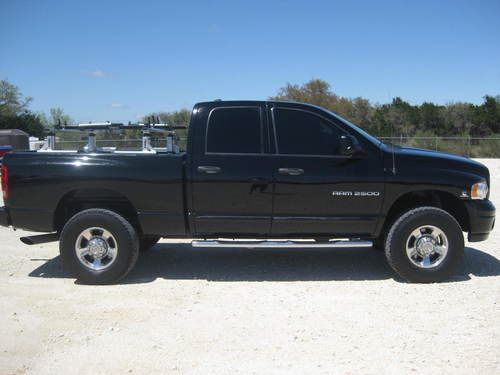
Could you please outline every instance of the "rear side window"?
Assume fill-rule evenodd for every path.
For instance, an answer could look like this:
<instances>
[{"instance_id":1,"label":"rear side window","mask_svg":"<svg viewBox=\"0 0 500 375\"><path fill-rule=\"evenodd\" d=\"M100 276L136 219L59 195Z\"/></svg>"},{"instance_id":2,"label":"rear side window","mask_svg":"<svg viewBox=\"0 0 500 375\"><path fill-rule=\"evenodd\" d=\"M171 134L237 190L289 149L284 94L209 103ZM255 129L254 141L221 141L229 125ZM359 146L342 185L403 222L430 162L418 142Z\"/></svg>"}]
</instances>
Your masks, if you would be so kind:
<instances>
[{"instance_id":1,"label":"rear side window","mask_svg":"<svg viewBox=\"0 0 500 375\"><path fill-rule=\"evenodd\" d=\"M210 113L207 126L206 145L206 153L262 153L262 142L261 115L259 107L222 107L215 109Z\"/></svg>"},{"instance_id":2,"label":"rear side window","mask_svg":"<svg viewBox=\"0 0 500 375\"><path fill-rule=\"evenodd\" d=\"M279 108L273 108L273 115L276 132L276 137L279 154L300 155L319 155L332 156L339 155L340 142L340 138L344 133L332 123L312 113L304 111Z\"/></svg>"}]
</instances>

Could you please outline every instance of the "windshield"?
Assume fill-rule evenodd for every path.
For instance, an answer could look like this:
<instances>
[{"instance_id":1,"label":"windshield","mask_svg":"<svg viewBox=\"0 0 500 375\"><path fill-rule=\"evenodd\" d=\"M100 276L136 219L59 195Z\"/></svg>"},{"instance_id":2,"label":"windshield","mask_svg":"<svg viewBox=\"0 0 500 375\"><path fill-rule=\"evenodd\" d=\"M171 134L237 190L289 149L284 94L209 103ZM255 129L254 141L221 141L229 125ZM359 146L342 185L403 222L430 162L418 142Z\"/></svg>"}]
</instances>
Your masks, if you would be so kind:
<instances>
[{"instance_id":1,"label":"windshield","mask_svg":"<svg viewBox=\"0 0 500 375\"><path fill-rule=\"evenodd\" d=\"M345 123L363 136L376 145L378 145L383 142L381 141L377 138L373 136L361 128L347 120L333 112L326 110L328 113Z\"/></svg>"}]
</instances>

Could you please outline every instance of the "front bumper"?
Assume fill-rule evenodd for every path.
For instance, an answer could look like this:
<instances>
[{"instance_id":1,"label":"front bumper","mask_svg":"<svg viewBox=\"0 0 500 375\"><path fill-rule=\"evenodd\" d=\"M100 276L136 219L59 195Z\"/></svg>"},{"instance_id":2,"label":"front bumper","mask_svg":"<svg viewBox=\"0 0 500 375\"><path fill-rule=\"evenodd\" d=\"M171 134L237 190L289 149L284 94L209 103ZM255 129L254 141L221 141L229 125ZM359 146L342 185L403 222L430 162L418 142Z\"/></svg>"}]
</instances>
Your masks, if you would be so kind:
<instances>
[{"instance_id":1,"label":"front bumper","mask_svg":"<svg viewBox=\"0 0 500 375\"><path fill-rule=\"evenodd\" d=\"M469 201L466 201L466 207L468 212L470 228L468 235L468 242L477 242L486 240L493 229L495 224L495 219L496 209L492 202L488 200L473 200Z\"/></svg>"},{"instance_id":2,"label":"front bumper","mask_svg":"<svg viewBox=\"0 0 500 375\"><path fill-rule=\"evenodd\" d=\"M6 227L10 226L10 218L8 212L5 207L0 207L0 226L4 226Z\"/></svg>"}]
</instances>

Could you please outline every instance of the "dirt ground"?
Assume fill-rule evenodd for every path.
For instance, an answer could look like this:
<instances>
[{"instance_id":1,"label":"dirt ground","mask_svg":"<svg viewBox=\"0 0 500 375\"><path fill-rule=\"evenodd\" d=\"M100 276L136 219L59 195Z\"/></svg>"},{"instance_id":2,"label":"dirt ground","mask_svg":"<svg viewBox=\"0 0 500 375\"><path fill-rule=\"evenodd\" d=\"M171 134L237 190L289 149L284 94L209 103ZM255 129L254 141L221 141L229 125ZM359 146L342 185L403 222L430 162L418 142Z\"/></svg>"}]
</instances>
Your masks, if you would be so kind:
<instances>
[{"instance_id":1,"label":"dirt ground","mask_svg":"<svg viewBox=\"0 0 500 375\"><path fill-rule=\"evenodd\" d=\"M0 228L0 374L32 373L41 374L68 373L184 373L193 374L274 373L377 374L385 373L466 374L472 373L491 374L500 372L500 224L485 243L467 243L463 264L450 282L428 285L408 284L395 277L382 255L369 249L313 250L293 250L195 249L186 241L163 241L150 252L141 255L135 268L121 284L112 286L80 286L61 268L57 243L25 247L18 239L27 233ZM492 201L500 206L500 160L482 160L490 169L492 177Z\"/></svg>"}]
</instances>

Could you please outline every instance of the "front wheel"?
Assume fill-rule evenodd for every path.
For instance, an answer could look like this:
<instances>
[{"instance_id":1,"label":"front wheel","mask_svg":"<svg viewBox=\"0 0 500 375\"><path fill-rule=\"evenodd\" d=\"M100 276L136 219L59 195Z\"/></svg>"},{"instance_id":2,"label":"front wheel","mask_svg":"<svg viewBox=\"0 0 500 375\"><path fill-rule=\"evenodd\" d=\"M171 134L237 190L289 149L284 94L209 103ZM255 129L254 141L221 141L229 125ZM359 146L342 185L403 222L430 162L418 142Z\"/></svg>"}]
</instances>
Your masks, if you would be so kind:
<instances>
[{"instance_id":1,"label":"front wheel","mask_svg":"<svg viewBox=\"0 0 500 375\"><path fill-rule=\"evenodd\" d=\"M425 283L442 281L448 279L452 274L463 256L464 246L464 241L461 228L457 220L445 211L434 207L420 207L407 212L394 222L388 233L385 244L385 253L389 264L400 276L411 282Z\"/></svg>"},{"instance_id":2,"label":"front wheel","mask_svg":"<svg viewBox=\"0 0 500 375\"><path fill-rule=\"evenodd\" d=\"M103 209L89 209L80 212L73 216L65 225L60 235L60 253L63 264L80 282L87 284L106 284L116 282L125 276L132 268L136 262L139 250L139 241L136 231L128 221L118 214L112 211Z\"/></svg>"}]
</instances>

